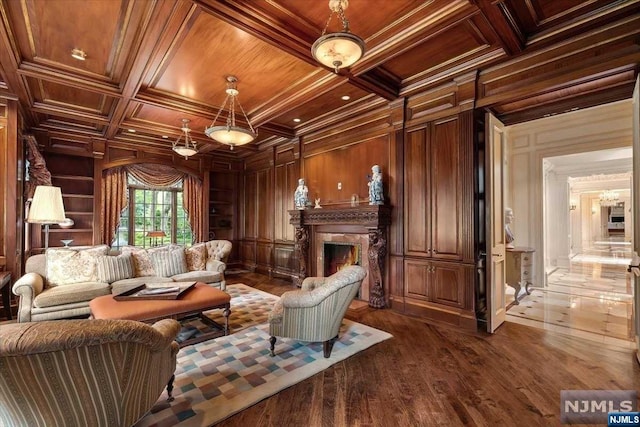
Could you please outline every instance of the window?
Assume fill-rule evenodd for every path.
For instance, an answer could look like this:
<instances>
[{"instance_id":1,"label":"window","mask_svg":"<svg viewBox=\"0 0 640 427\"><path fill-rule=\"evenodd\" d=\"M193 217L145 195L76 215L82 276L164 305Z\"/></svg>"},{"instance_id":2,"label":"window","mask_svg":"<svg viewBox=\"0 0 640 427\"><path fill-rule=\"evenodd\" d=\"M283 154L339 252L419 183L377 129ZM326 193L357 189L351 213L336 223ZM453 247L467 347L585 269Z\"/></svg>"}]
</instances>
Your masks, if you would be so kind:
<instances>
[{"instance_id":1,"label":"window","mask_svg":"<svg viewBox=\"0 0 640 427\"><path fill-rule=\"evenodd\" d=\"M172 242L186 246L190 246L192 241L192 232L187 215L183 207L183 195L181 182L173 188L155 189L146 188L130 177L128 191L129 200L127 208L123 210L120 220L120 224L112 247L117 248L126 245L132 245L144 248L167 244Z\"/></svg>"}]
</instances>

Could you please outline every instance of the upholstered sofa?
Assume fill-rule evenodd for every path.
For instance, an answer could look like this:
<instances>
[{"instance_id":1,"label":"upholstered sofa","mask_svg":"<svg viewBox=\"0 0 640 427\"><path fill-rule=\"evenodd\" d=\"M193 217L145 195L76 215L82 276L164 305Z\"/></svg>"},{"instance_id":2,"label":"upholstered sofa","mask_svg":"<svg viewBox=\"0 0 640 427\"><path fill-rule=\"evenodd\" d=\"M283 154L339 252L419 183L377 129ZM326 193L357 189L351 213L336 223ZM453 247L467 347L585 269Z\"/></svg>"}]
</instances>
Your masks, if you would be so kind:
<instances>
[{"instance_id":1,"label":"upholstered sofa","mask_svg":"<svg viewBox=\"0 0 640 427\"><path fill-rule=\"evenodd\" d=\"M338 333L343 319L350 304L357 294L367 273L361 266L352 265L344 268L328 277L309 277L304 279L301 289L284 292L274 305L269 315L270 350L273 357L275 353L275 345L277 336L308 342L323 342L323 351L325 359L330 357L333 346L338 337Z\"/></svg>"},{"instance_id":2,"label":"upholstered sofa","mask_svg":"<svg viewBox=\"0 0 640 427\"><path fill-rule=\"evenodd\" d=\"M231 242L224 240L213 240L207 242L199 243L187 248L176 245L170 245L146 250L134 247L123 247L119 254L109 254L110 250L106 245L80 248L49 248L45 254L34 255L27 260L25 267L26 273L13 285L13 293L19 296L18 322L42 321L90 315L89 301L94 298L112 293L117 294L145 283L188 281L201 281L225 290L226 284L224 277L227 258L231 250Z\"/></svg>"},{"instance_id":3,"label":"upholstered sofa","mask_svg":"<svg viewBox=\"0 0 640 427\"><path fill-rule=\"evenodd\" d=\"M0 325L0 426L81 426L128 427L134 424L150 410L166 386L170 400L178 346L175 340L181 325L173 319L165 319L151 325L129 320L72 320L61 322L38 322Z\"/></svg>"}]
</instances>

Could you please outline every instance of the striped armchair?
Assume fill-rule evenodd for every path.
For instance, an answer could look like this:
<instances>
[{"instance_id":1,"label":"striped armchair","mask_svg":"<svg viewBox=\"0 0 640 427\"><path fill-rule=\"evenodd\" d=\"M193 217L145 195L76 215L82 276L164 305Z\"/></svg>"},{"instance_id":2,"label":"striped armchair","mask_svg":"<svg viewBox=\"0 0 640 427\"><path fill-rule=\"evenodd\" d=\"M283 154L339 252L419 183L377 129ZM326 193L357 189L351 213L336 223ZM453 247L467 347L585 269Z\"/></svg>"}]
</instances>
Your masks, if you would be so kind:
<instances>
[{"instance_id":1,"label":"striped armchair","mask_svg":"<svg viewBox=\"0 0 640 427\"><path fill-rule=\"evenodd\" d=\"M174 340L180 328L178 321L166 319L152 325L126 320L69 320L11 324L0 326L0 426L82 426L129 427L140 419L154 405L166 385L170 399L178 345Z\"/></svg>"},{"instance_id":2,"label":"striped armchair","mask_svg":"<svg viewBox=\"0 0 640 427\"><path fill-rule=\"evenodd\" d=\"M310 277L305 279L300 290L284 292L274 306L269 316L270 345L271 355L275 355L276 336L285 337L308 342L323 342L324 357L328 358L338 337L338 332L347 309L359 290L362 282L366 275L365 270L359 266L349 266L326 278L320 277Z\"/></svg>"}]
</instances>

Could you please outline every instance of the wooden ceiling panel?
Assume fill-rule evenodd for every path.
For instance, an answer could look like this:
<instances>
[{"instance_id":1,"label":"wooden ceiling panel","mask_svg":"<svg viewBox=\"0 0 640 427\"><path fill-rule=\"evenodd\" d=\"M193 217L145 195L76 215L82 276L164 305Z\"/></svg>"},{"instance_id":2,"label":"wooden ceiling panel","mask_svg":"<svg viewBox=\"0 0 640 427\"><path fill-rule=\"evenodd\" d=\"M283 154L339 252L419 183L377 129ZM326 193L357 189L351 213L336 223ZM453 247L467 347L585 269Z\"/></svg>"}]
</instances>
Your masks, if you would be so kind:
<instances>
[{"instance_id":1,"label":"wooden ceiling panel","mask_svg":"<svg viewBox=\"0 0 640 427\"><path fill-rule=\"evenodd\" d=\"M239 101L260 134L256 142L237 150L245 154L309 134L337 120L384 106L386 102L427 93L455 80L477 78L475 108L487 107L506 117L522 119L542 114L544 109L561 110L579 98L579 105L625 95L633 72L637 73L640 0L350 0L346 14L352 32L365 39L367 53L355 66L336 74L314 62L309 49L325 27L330 13L327 0L0 0L0 91L18 99L26 127L136 145L148 144L150 151L165 148L180 132L181 118L191 119L192 134L206 152L225 149L204 136L204 129L210 125L224 99L227 75L238 76ZM85 49L88 59L83 62L70 58L73 47ZM334 15L327 31L340 30L340 18ZM622 80L605 80L624 71ZM136 129L137 135L128 134L128 128ZM606 88L616 95L604 94Z\"/></svg>"},{"instance_id":2,"label":"wooden ceiling panel","mask_svg":"<svg viewBox=\"0 0 640 427\"><path fill-rule=\"evenodd\" d=\"M73 130L82 133L88 133L97 135L102 132L104 126L96 125L97 124L78 119L69 117L55 116L48 114L37 114L40 118L40 127L50 129L67 130L65 131Z\"/></svg>"},{"instance_id":3,"label":"wooden ceiling panel","mask_svg":"<svg viewBox=\"0 0 640 427\"><path fill-rule=\"evenodd\" d=\"M115 102L114 98L97 93L78 89L55 83L31 78L26 78L35 102L58 106L65 108L107 116Z\"/></svg>"},{"instance_id":4,"label":"wooden ceiling panel","mask_svg":"<svg viewBox=\"0 0 640 427\"><path fill-rule=\"evenodd\" d=\"M350 31L366 40L383 29L402 17L416 7L416 0L379 0L355 1L351 0L344 14L349 22ZM327 23L330 13L328 0L303 1L297 0L283 0L277 2L279 7L287 10L292 16L303 17L308 22L310 26L317 29L317 37L321 34ZM328 28L328 32L342 31L342 25L338 16L334 13Z\"/></svg>"},{"instance_id":5,"label":"wooden ceiling panel","mask_svg":"<svg viewBox=\"0 0 640 427\"><path fill-rule=\"evenodd\" d=\"M296 108L283 114L273 121L283 126L296 127L303 126L307 123L315 120L328 113L334 113L347 108L367 96L369 96L369 93L359 88L347 83L340 85L325 93L300 105ZM301 122L293 122L295 118L300 118ZM349 100L343 100L342 96L348 96Z\"/></svg>"},{"instance_id":6,"label":"wooden ceiling panel","mask_svg":"<svg viewBox=\"0 0 640 427\"><path fill-rule=\"evenodd\" d=\"M385 63L383 68L405 80L416 75L432 72L449 66L478 54L484 49L488 48L493 41L488 39L480 30L477 24L469 19L461 23L428 38L422 43ZM478 21L481 26L483 21Z\"/></svg>"},{"instance_id":7,"label":"wooden ceiling panel","mask_svg":"<svg viewBox=\"0 0 640 427\"><path fill-rule=\"evenodd\" d=\"M126 1L86 1L80 2L76 0L26 0L22 2L8 2L7 7L14 21L24 24L15 28L21 53L26 60L81 69L99 75L110 75L113 63L112 52L114 45L118 40L118 31L130 2ZM86 61L80 61L71 57L71 51L75 48L83 49L87 55ZM73 31L68 30L73 26Z\"/></svg>"},{"instance_id":8,"label":"wooden ceiling panel","mask_svg":"<svg viewBox=\"0 0 640 427\"><path fill-rule=\"evenodd\" d=\"M174 129L179 133L183 118L191 121L189 125L194 135L198 133L204 134L204 129L211 125L211 120L190 114L151 105L142 104L131 113L131 119L140 122L144 122L155 127Z\"/></svg>"},{"instance_id":9,"label":"wooden ceiling panel","mask_svg":"<svg viewBox=\"0 0 640 427\"><path fill-rule=\"evenodd\" d=\"M194 140L201 144L221 145L207 137L204 133L205 128L210 126L212 120L194 115L151 105L144 104L140 104L133 108L129 118L124 121L123 125L122 134L129 136L127 129L132 128L139 131L135 133L151 133L156 129L156 137L159 129L161 134L170 136L169 140L175 140L181 133L180 129L183 118L190 120L191 135ZM255 142L259 142L272 136L269 132L258 129L258 137Z\"/></svg>"},{"instance_id":10,"label":"wooden ceiling panel","mask_svg":"<svg viewBox=\"0 0 640 427\"><path fill-rule=\"evenodd\" d=\"M586 16L601 8L612 7L614 2L607 0L585 0L581 1L569 0L531 0L527 1L517 0L505 0L504 5L514 19L515 23L525 35L527 39L542 31L555 27L560 27L571 20Z\"/></svg>"},{"instance_id":11,"label":"wooden ceiling panel","mask_svg":"<svg viewBox=\"0 0 640 427\"><path fill-rule=\"evenodd\" d=\"M198 13L184 38L174 48L174 53L166 67L156 80L154 88L170 93L174 93L209 105L219 107L225 99L226 76L235 75L238 79L239 100L243 108L248 112L265 102L291 85L304 78L315 71L316 67L303 62L271 45L231 25L205 13Z\"/></svg>"}]
</instances>

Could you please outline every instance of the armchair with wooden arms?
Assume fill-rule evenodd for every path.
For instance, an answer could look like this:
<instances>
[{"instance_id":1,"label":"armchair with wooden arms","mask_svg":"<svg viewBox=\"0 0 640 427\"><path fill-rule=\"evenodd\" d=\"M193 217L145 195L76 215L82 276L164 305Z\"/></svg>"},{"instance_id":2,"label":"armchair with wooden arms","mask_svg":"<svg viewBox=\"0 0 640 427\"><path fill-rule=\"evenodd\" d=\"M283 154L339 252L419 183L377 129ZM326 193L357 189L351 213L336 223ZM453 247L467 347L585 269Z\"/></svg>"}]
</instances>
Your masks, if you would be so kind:
<instances>
[{"instance_id":1,"label":"armchair with wooden arms","mask_svg":"<svg viewBox=\"0 0 640 427\"><path fill-rule=\"evenodd\" d=\"M310 277L305 279L300 290L289 291L284 293L274 306L269 316L269 327L271 356L275 355L276 336L285 337L308 342L323 342L324 358L330 357L333 346L338 337L338 333L345 314L350 304L357 294L366 275L366 271L361 266L348 266L328 277Z\"/></svg>"}]
</instances>

